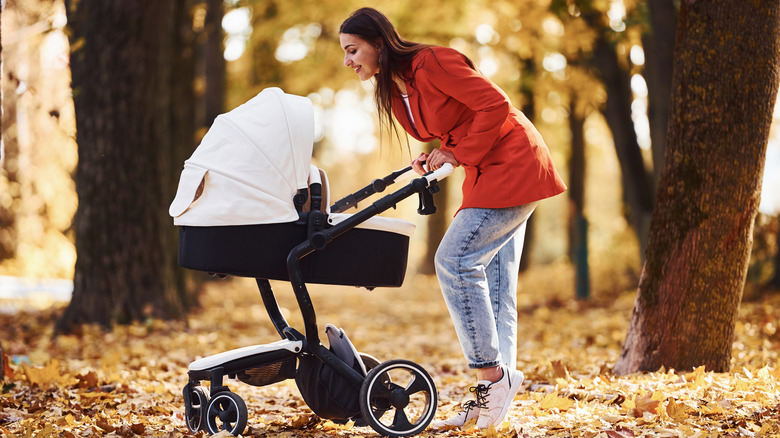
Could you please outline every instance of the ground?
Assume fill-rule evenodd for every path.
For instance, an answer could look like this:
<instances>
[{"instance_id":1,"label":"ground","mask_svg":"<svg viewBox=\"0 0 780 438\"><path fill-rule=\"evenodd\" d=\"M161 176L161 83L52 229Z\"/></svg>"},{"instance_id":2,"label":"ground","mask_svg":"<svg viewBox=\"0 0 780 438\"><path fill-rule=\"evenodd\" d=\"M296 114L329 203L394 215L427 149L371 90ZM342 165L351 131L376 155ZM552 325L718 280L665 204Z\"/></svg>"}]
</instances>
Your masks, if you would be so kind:
<instances>
[{"instance_id":1,"label":"ground","mask_svg":"<svg viewBox=\"0 0 780 438\"><path fill-rule=\"evenodd\" d=\"M525 383L513 404L506 422L496 430L476 431L472 428L424 432L421 436L439 437L476 436L524 437L741 436L780 436L780 334L777 330L780 313L780 294L765 295L762 299L741 304L730 373L714 373L701 369L686 373L668 370L619 377L610 373L624 339L634 298L632 291L585 301L536 292L544 285L521 283L518 368L525 372ZM148 321L105 331L85 326L80 334L52 338L53 321L62 308L0 316L0 338L7 361L0 402L0 433L3 437L94 436L187 436L181 391L187 381L187 365L195 359L234 348L278 340L253 283L242 279L208 282L202 297L203 306L185 322ZM453 329L434 278L419 276L408 278L403 288L373 290L330 286L310 287L320 327L329 322L343 328L359 350L383 360L404 358L419 363L433 376L440 397L437 418L445 418L465 400L475 376L465 367ZM304 405L293 380L256 388L231 379L226 384L246 401L250 416L245 436L345 437L378 436L371 428L320 420ZM273 284L288 319L294 327L301 322L290 288L286 283Z\"/></svg>"}]
</instances>

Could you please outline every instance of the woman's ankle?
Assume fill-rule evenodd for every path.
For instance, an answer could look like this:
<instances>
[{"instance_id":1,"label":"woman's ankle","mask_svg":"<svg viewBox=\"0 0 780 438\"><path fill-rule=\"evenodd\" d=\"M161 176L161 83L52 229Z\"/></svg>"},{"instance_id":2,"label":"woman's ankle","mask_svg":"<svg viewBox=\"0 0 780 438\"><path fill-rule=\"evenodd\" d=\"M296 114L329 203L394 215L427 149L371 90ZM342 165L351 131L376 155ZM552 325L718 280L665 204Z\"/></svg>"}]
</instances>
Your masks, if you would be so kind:
<instances>
[{"instance_id":1,"label":"woman's ankle","mask_svg":"<svg viewBox=\"0 0 780 438\"><path fill-rule=\"evenodd\" d=\"M486 380L486 381L495 382L500 380L503 376L503 370L499 365L494 367L480 368L477 369L477 379L481 381Z\"/></svg>"}]
</instances>

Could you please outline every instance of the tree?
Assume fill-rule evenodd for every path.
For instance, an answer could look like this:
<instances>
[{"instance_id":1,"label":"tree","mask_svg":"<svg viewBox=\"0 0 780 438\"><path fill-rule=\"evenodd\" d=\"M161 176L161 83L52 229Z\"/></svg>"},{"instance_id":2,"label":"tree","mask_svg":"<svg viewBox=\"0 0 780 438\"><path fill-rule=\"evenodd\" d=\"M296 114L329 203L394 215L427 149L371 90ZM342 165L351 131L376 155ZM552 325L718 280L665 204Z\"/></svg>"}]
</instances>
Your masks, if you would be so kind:
<instances>
[{"instance_id":1,"label":"tree","mask_svg":"<svg viewBox=\"0 0 780 438\"><path fill-rule=\"evenodd\" d=\"M668 126L669 108L671 93L672 67L675 35L675 27L677 23L677 9L673 0L647 0L648 22L647 29L642 36L642 43L645 54L645 66L643 74L647 83L648 93L648 106L647 110L650 128L653 162L653 188L657 187L664 156Z\"/></svg>"},{"instance_id":2,"label":"tree","mask_svg":"<svg viewBox=\"0 0 780 438\"><path fill-rule=\"evenodd\" d=\"M685 370L704 365L708 370L723 372L729 369L736 314L742 295L752 241L752 230L760 199L761 181L771 120L780 76L780 3L770 0L758 1L726 0L721 2L686 1L681 4L675 51L673 90L667 148L651 225L648 251L626 340L613 372L619 374L656 370L663 367Z\"/></svg>"},{"instance_id":3,"label":"tree","mask_svg":"<svg viewBox=\"0 0 780 438\"><path fill-rule=\"evenodd\" d=\"M181 71L193 65L184 55L193 48L180 31L193 23L191 1L124 0L120 1L82 0L66 2L70 32L72 84L76 114L79 162L75 178L79 204L74 220L77 256L72 300L57 325L58 332L69 332L79 323L98 323L104 326L152 317L176 318L183 316L190 302L176 260L174 229L166 210L175 193L172 175L179 173L182 163L180 146L192 150L194 141L193 125L185 120L189 115L175 109L193 107L192 76Z\"/></svg>"}]
</instances>

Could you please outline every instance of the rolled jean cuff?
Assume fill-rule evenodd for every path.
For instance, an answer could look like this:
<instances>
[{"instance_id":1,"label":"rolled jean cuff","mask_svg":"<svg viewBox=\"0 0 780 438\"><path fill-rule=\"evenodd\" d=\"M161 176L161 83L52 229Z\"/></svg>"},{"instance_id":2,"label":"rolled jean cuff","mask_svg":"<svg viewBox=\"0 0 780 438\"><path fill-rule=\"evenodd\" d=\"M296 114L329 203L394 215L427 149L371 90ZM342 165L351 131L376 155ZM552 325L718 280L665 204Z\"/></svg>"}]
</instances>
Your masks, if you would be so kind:
<instances>
[{"instance_id":1,"label":"rolled jean cuff","mask_svg":"<svg viewBox=\"0 0 780 438\"><path fill-rule=\"evenodd\" d=\"M468 366L469 369L478 369L495 367L500 365L503 363L500 361L489 361L491 362L473 363L469 363Z\"/></svg>"}]
</instances>

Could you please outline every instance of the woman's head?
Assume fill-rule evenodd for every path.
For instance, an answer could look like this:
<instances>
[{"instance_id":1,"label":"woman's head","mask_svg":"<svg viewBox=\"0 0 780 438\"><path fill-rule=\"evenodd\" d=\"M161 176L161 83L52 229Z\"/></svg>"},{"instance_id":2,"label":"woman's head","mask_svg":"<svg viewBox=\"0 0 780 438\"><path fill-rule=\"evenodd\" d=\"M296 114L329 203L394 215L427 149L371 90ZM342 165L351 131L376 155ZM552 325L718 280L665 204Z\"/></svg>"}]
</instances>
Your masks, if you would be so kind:
<instances>
[{"instance_id":1,"label":"woman's head","mask_svg":"<svg viewBox=\"0 0 780 438\"><path fill-rule=\"evenodd\" d=\"M385 70L387 74L399 75L399 68L408 67L408 62L404 63L414 53L408 53L407 47L417 45L403 40L385 15L373 8L362 8L352 13L342 24L340 28L340 41L345 53L345 65L359 67L353 58L363 55L360 60L366 62L367 66L375 67L372 75L364 78L360 73L361 80L365 80ZM360 49L364 49L361 54Z\"/></svg>"},{"instance_id":2,"label":"woman's head","mask_svg":"<svg viewBox=\"0 0 780 438\"><path fill-rule=\"evenodd\" d=\"M380 123L396 129L392 121L392 95L396 90L396 80L409 80L411 63L414 56L418 51L430 46L405 40L399 34L385 15L373 8L361 8L351 14L340 26L340 44L345 53L344 65L355 70L361 80L376 78L375 98L380 117Z\"/></svg>"}]
</instances>

